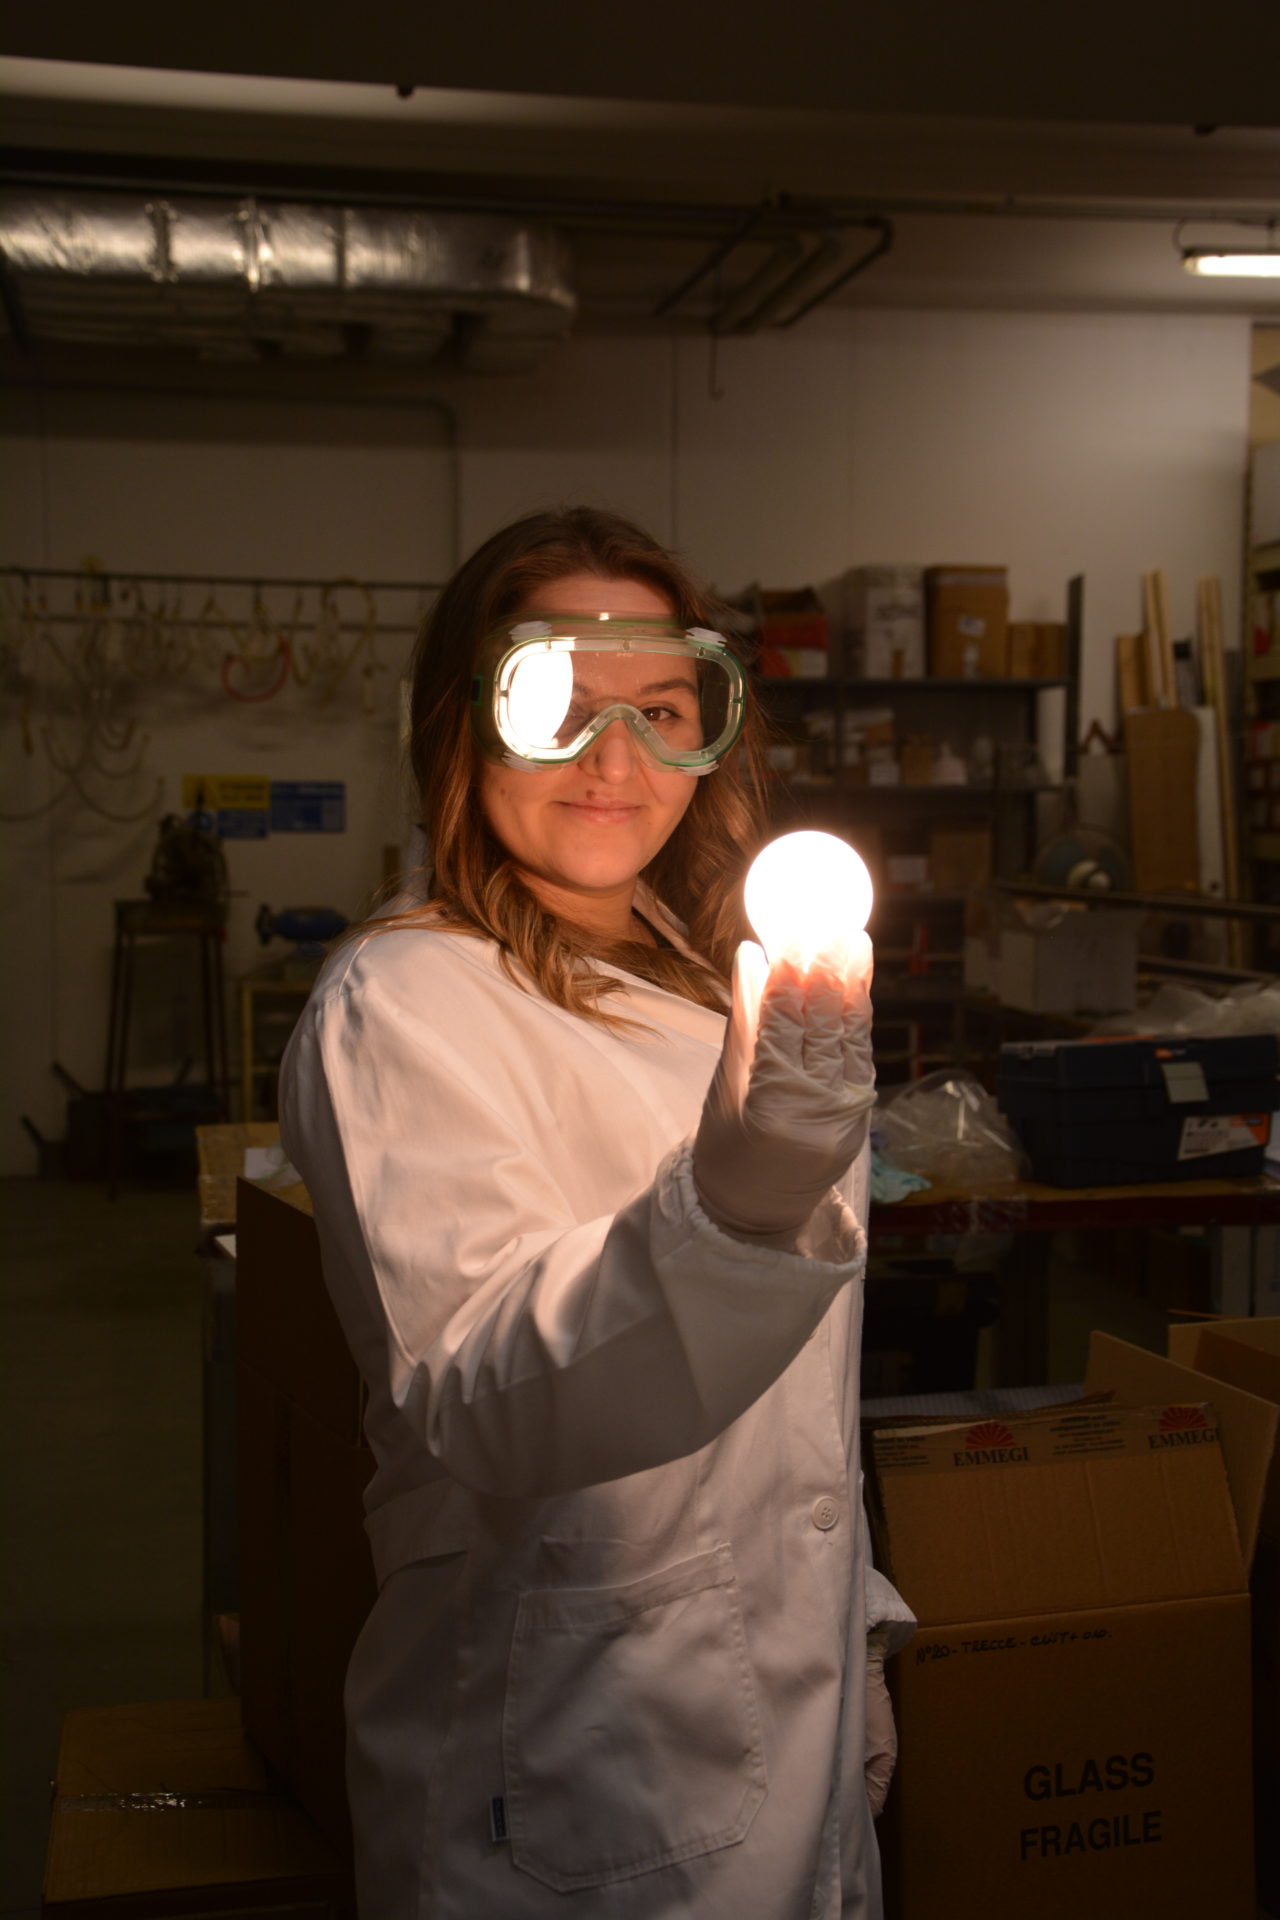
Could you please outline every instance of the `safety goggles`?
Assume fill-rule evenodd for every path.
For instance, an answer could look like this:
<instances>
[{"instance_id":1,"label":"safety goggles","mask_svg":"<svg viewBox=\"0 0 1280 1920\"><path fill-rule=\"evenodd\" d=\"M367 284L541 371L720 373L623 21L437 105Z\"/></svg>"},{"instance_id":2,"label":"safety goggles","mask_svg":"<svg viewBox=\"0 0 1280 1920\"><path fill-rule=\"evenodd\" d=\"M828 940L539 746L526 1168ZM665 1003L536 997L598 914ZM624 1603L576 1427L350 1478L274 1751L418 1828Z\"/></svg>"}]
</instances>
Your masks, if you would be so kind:
<instances>
[{"instance_id":1,"label":"safety goggles","mask_svg":"<svg viewBox=\"0 0 1280 1920\"><path fill-rule=\"evenodd\" d=\"M746 688L744 669L721 636L709 630L656 622L602 618L529 618L490 636L482 649L473 688L473 712L477 733L485 750L508 765L524 768L553 767L575 761L614 722L620 720L655 763L697 775L712 771L729 751L742 728Z\"/></svg>"}]
</instances>

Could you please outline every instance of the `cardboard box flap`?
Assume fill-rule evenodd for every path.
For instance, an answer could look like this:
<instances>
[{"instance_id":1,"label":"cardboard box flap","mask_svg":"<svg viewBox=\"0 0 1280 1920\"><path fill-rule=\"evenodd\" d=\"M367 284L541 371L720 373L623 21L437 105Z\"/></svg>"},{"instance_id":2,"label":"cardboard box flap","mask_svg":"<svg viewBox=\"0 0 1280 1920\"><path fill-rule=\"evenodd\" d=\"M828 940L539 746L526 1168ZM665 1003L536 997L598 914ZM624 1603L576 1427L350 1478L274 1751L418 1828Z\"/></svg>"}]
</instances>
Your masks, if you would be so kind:
<instances>
[{"instance_id":1,"label":"cardboard box flap","mask_svg":"<svg viewBox=\"0 0 1280 1920\"><path fill-rule=\"evenodd\" d=\"M1208 1333L1222 1339L1250 1347L1270 1356L1273 1362L1280 1362L1280 1316L1237 1318L1210 1317L1186 1320L1170 1326L1168 1336L1169 1357L1183 1365L1196 1366L1200 1335Z\"/></svg>"},{"instance_id":2,"label":"cardboard box flap","mask_svg":"<svg viewBox=\"0 0 1280 1920\"><path fill-rule=\"evenodd\" d=\"M1137 1408L1072 1407L1057 1414L877 1431L872 1438L878 1501L892 1577L924 1626L955 1620L977 1621L1238 1592L1245 1580L1214 1410L1202 1402Z\"/></svg>"},{"instance_id":3,"label":"cardboard box flap","mask_svg":"<svg viewBox=\"0 0 1280 1920\"><path fill-rule=\"evenodd\" d=\"M1245 1390L1096 1330L1091 1336L1086 1390L1112 1389L1119 1400L1132 1405L1181 1401L1211 1401L1216 1408L1240 1548L1246 1568L1252 1564L1270 1469L1280 1427L1280 1408Z\"/></svg>"},{"instance_id":4,"label":"cardboard box flap","mask_svg":"<svg viewBox=\"0 0 1280 1920\"><path fill-rule=\"evenodd\" d=\"M1216 1380L1224 1382L1280 1406L1280 1317L1263 1318L1196 1323L1169 1329L1169 1356ZM1280 1439L1278 1435L1264 1494L1260 1523L1260 1535L1280 1547Z\"/></svg>"},{"instance_id":5,"label":"cardboard box flap","mask_svg":"<svg viewBox=\"0 0 1280 1920\"><path fill-rule=\"evenodd\" d=\"M1212 1327L1202 1329L1194 1363L1197 1370L1221 1381L1229 1382L1260 1398L1280 1404L1280 1319L1263 1324L1274 1336L1274 1346L1246 1341Z\"/></svg>"},{"instance_id":6,"label":"cardboard box flap","mask_svg":"<svg viewBox=\"0 0 1280 1920\"><path fill-rule=\"evenodd\" d=\"M221 1699L82 1710L68 1714L64 1723L46 1858L42 1915L142 1915L333 1912L344 1894L342 1866L334 1851L293 1803L271 1787L262 1762L241 1731L237 1700Z\"/></svg>"}]
</instances>

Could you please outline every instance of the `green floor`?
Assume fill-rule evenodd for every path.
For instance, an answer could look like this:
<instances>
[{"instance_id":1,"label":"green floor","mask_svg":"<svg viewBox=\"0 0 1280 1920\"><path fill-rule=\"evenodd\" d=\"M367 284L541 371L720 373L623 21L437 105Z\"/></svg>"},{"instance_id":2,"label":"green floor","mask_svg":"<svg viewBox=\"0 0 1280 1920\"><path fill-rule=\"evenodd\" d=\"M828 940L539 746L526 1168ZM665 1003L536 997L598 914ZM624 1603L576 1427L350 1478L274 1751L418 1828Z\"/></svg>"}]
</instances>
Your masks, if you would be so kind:
<instances>
[{"instance_id":1,"label":"green floor","mask_svg":"<svg viewBox=\"0 0 1280 1920\"><path fill-rule=\"evenodd\" d=\"M96 1185L10 1180L0 1182L0 1234L4 1250L0 1316L0 1376L3 1572L0 1576L3 1753L0 1801L0 1913L7 1918L38 1914L51 1778L62 1714L67 1707L200 1697L203 1689L200 1599L201 1269L195 1254L197 1205L192 1190L124 1191L113 1204Z\"/></svg>"}]
</instances>

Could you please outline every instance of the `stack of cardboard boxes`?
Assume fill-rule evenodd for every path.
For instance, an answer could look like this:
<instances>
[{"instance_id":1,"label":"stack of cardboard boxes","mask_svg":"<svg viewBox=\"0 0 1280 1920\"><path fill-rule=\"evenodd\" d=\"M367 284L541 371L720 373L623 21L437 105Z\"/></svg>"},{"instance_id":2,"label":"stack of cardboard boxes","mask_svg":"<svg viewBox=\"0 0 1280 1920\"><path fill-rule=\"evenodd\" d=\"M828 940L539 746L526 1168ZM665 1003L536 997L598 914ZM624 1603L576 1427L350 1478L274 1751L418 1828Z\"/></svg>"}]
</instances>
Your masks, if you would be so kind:
<instances>
[{"instance_id":1,"label":"stack of cardboard boxes","mask_svg":"<svg viewBox=\"0 0 1280 1920\"><path fill-rule=\"evenodd\" d=\"M1179 1357L1166 1359L1096 1333L1082 1400L1026 1416L886 1424L868 1432L866 1452L879 1557L919 1615L919 1633L892 1665L901 1754L882 1834L889 1913L896 1920L1128 1920L1155 1914L1163 1920L1255 1920L1250 1719L1257 1721L1260 1875L1275 1893L1277 1562L1280 1558L1275 1451L1280 1412L1280 1322L1250 1322L1216 1342L1212 1332L1178 1341Z\"/></svg>"},{"instance_id":2,"label":"stack of cardboard boxes","mask_svg":"<svg viewBox=\"0 0 1280 1920\"><path fill-rule=\"evenodd\" d=\"M828 600L837 627L844 637L843 665L852 676L866 679L979 678L1061 679L1066 665L1066 627L1061 622L1009 622L1008 570L1001 565L873 565L850 568L834 585Z\"/></svg>"}]
</instances>

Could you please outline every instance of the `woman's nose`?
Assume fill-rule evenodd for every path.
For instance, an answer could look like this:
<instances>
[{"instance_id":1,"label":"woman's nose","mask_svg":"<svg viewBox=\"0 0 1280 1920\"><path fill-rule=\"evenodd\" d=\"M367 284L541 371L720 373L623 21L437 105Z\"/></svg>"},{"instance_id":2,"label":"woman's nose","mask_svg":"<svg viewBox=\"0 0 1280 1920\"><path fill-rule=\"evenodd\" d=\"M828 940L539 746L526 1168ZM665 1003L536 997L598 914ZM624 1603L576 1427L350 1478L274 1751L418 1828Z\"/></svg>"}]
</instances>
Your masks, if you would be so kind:
<instances>
[{"instance_id":1,"label":"woman's nose","mask_svg":"<svg viewBox=\"0 0 1280 1920\"><path fill-rule=\"evenodd\" d=\"M608 781L619 782L629 778L637 766L637 746L625 721L620 718L611 722L593 741L582 757L585 768L597 777Z\"/></svg>"}]
</instances>

